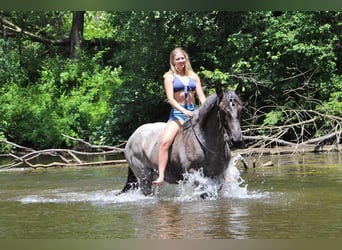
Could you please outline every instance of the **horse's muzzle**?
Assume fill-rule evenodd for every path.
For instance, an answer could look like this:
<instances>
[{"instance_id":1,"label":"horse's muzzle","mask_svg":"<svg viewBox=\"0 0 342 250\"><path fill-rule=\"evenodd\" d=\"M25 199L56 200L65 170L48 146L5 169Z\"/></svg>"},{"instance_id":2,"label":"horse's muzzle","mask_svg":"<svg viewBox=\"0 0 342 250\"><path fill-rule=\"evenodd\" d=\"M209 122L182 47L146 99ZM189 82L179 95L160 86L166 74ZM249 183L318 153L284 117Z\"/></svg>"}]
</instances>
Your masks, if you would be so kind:
<instances>
[{"instance_id":1,"label":"horse's muzzle","mask_svg":"<svg viewBox=\"0 0 342 250\"><path fill-rule=\"evenodd\" d=\"M232 138L230 139L229 144L231 148L244 148L245 146L244 140L243 139L241 135L241 138L234 138L236 139Z\"/></svg>"}]
</instances>

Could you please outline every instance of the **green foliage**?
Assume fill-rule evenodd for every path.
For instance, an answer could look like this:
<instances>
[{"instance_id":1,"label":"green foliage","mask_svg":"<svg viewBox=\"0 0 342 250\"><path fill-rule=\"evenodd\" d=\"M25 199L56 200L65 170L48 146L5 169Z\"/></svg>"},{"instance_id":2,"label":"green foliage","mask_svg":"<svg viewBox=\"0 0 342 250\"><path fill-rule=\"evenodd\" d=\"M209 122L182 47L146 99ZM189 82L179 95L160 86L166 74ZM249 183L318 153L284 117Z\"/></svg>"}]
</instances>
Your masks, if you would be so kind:
<instances>
[{"instance_id":1,"label":"green foliage","mask_svg":"<svg viewBox=\"0 0 342 250\"><path fill-rule=\"evenodd\" d=\"M314 110L321 111L325 114L333 114L340 116L342 111L339 99L341 95L341 68L337 65L341 65L341 46L341 30L340 23L341 13L337 12L277 12L263 11L259 12L249 12L243 18L241 29L227 38L227 50L233 58L230 71L238 74L251 76L245 84L244 98L248 101L247 112L254 123L271 126L295 123L311 118L305 110ZM335 126L324 120L319 119L314 123L305 126L305 133L314 135L330 130ZM304 110L302 114L298 115L294 112L286 115L282 112L286 110ZM287 139L298 139L290 130L287 135ZM298 134L304 132L299 130Z\"/></svg>"},{"instance_id":2,"label":"green foliage","mask_svg":"<svg viewBox=\"0 0 342 250\"><path fill-rule=\"evenodd\" d=\"M49 95L40 93L35 86L24 89L18 88L17 84L11 84L2 89L1 101L3 104L1 107L1 130L5 132L8 139L19 144L30 146L39 145L42 147L47 146L55 146L62 141L58 141L59 134L58 127L55 126L54 121L58 121L58 119L54 119L55 112L49 108L53 105L51 105L51 99Z\"/></svg>"},{"instance_id":3,"label":"green foliage","mask_svg":"<svg viewBox=\"0 0 342 250\"><path fill-rule=\"evenodd\" d=\"M84 37L86 40L99 39L106 38L104 39L109 39L113 37L114 33L113 26L108 21L111 17L111 13L103 11L87 11L85 14L84 33Z\"/></svg>"},{"instance_id":4,"label":"green foliage","mask_svg":"<svg viewBox=\"0 0 342 250\"><path fill-rule=\"evenodd\" d=\"M198 72L202 79L204 79L204 82L207 78L207 80L212 82L227 83L227 82L229 78L229 73L223 72L218 69L214 69L214 71L208 70L201 67L201 71Z\"/></svg>"},{"instance_id":5,"label":"green foliage","mask_svg":"<svg viewBox=\"0 0 342 250\"><path fill-rule=\"evenodd\" d=\"M164 94L161 89L161 85L158 83L144 82L144 79L130 76L123 77L123 84L114 90L112 98L113 108L112 118L109 123L112 135L112 143L124 140L126 140L135 129L142 124L150 122L161 121L166 121L167 119L169 108L164 99Z\"/></svg>"},{"instance_id":6,"label":"green foliage","mask_svg":"<svg viewBox=\"0 0 342 250\"><path fill-rule=\"evenodd\" d=\"M331 32L332 24L322 23L319 18L322 13L316 12L285 12L275 15L271 12L254 12L245 16L246 20L242 31L233 35L228 38L228 46L232 47L233 54L236 60L232 67L232 71L238 73L244 73L248 72L257 73L260 79L264 81L267 88L268 95L275 101L283 104L288 96L284 95L284 90L294 89L302 86L309 82L312 88L324 87L319 84L324 83L325 90L329 92L331 90L329 82L336 68L334 46L337 40L337 35ZM313 97L318 99L327 97L320 95L323 93L312 93ZM293 96L295 101L294 105L301 101L297 96Z\"/></svg>"},{"instance_id":7,"label":"green foliage","mask_svg":"<svg viewBox=\"0 0 342 250\"><path fill-rule=\"evenodd\" d=\"M124 11L120 12L90 11L85 12L83 40L78 60L68 60L68 45L37 41L37 37L43 37L50 41L64 41L69 35L72 22L72 12L46 11L0 12L0 16L36 36L13 32L1 24L4 31L0 39L0 136L16 143L37 148L58 147L73 147L73 142L63 137L62 133L98 144L113 144L127 139L134 129L143 123L167 120L169 106L166 102L162 76L169 68L169 52L178 45L188 51L194 69L200 76L207 93L212 93L214 83L219 82L233 90L239 82L244 84L243 100L246 107L243 113L243 125L247 127L254 126L279 126L304 120L306 115L298 117L283 112L287 110L310 110L341 117L342 113L341 99L342 87L341 12L323 11L302 12L298 11L280 12L263 11L245 12L210 11ZM305 127L306 132L317 135L337 125L323 120L312 126Z\"/></svg>"},{"instance_id":8,"label":"green foliage","mask_svg":"<svg viewBox=\"0 0 342 250\"><path fill-rule=\"evenodd\" d=\"M112 109L110 101L112 94L112 90L115 86L120 84L120 68L114 70L110 67L100 68L95 60L93 64L72 61L63 59L57 62L48 60L42 68L40 83L23 89L15 84L9 84L2 88L2 92L0 100L3 104L0 109L1 117L1 130L5 132L10 140L14 141L19 144L41 148L68 146L72 146L72 142L65 139L62 135L63 134L80 138L84 138L97 143L103 142L109 134L103 132L106 128Z\"/></svg>"},{"instance_id":9,"label":"green foliage","mask_svg":"<svg viewBox=\"0 0 342 250\"><path fill-rule=\"evenodd\" d=\"M266 114L265 118L263 122L263 125L274 126L279 124L279 123L283 118L283 113L282 111L278 111L274 110Z\"/></svg>"},{"instance_id":10,"label":"green foliage","mask_svg":"<svg viewBox=\"0 0 342 250\"><path fill-rule=\"evenodd\" d=\"M323 101L323 105L319 105L315 108L319 111L329 114L337 116L342 117L342 77L341 75L333 78L332 84L334 87L334 89L331 93L330 91L330 95L329 99L324 102Z\"/></svg>"},{"instance_id":11,"label":"green foliage","mask_svg":"<svg viewBox=\"0 0 342 250\"><path fill-rule=\"evenodd\" d=\"M116 55L112 62L125 66L128 70L133 70L129 74L133 73L152 82L160 81L163 74L169 67L169 54L172 49L179 46L184 48L189 53L193 68L198 72L201 66L209 70L220 69L222 66L222 58L227 58L222 48L225 42L225 35L236 27L231 27L230 24L235 23L239 20L239 13L220 12L216 11L206 12L202 12L184 11L180 12L172 11L133 11L129 12L115 12L112 16L112 24L115 28L114 39L120 43L122 48Z\"/></svg>"},{"instance_id":12,"label":"green foliage","mask_svg":"<svg viewBox=\"0 0 342 250\"><path fill-rule=\"evenodd\" d=\"M7 140L3 132L1 130L0 133L0 154L2 154L11 153L13 149L12 145L6 143L6 139Z\"/></svg>"},{"instance_id":13,"label":"green foliage","mask_svg":"<svg viewBox=\"0 0 342 250\"><path fill-rule=\"evenodd\" d=\"M68 135L70 135L82 138L86 138L90 141L99 144L101 144L108 141L108 130L107 134L102 131L106 129L106 125L109 121L112 111L112 107L110 101L112 94L112 92L116 85L120 85L121 81L119 76L120 72L120 69L112 70L109 66L97 72L92 72L92 74L87 74L83 72L81 77L79 80L80 87L72 89L69 94L63 94L58 101L61 107L60 108L63 117L68 117L68 126L73 133Z\"/></svg>"}]
</instances>

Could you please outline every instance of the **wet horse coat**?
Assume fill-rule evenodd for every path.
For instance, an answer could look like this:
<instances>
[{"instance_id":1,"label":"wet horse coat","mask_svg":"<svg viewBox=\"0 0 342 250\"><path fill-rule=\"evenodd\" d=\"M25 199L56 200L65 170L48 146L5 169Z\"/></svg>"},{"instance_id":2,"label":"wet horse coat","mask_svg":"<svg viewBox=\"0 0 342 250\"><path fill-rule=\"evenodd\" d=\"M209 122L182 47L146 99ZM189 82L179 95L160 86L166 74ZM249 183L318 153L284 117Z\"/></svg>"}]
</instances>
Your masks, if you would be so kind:
<instances>
[{"instance_id":1,"label":"wet horse coat","mask_svg":"<svg viewBox=\"0 0 342 250\"><path fill-rule=\"evenodd\" d=\"M203 175L210 177L221 177L228 165L230 158L230 146L238 145L242 144L242 137L240 125L240 112L242 108L242 104L239 97L236 92L226 90L222 90L220 86L216 86L216 93L209 96L201 107L195 111L193 117L187 121L177 135L169 150L169 158L165 173L165 181L169 183L177 183L183 179L183 175L186 171L203 169ZM129 169L126 184L121 192L125 192L130 189L140 187L141 191L146 195L152 194L152 181L158 177L158 154L161 140L166 123L158 122L156 123L144 124L135 131L128 140L125 149L125 156L127 160Z\"/></svg>"}]
</instances>

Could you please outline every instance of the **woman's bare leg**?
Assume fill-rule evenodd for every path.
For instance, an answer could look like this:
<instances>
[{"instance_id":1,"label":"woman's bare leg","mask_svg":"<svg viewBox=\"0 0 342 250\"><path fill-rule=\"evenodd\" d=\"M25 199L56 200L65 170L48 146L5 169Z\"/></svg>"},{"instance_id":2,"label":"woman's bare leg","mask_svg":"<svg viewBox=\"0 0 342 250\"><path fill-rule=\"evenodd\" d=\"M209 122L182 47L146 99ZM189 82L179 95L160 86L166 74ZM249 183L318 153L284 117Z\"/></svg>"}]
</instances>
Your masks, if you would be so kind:
<instances>
[{"instance_id":1,"label":"woman's bare leg","mask_svg":"<svg viewBox=\"0 0 342 250\"><path fill-rule=\"evenodd\" d=\"M159 150L158 165L159 176L156 180L151 183L153 184L160 185L164 183L164 176L166 167L168 160L168 154L169 148L175 137L178 132L181 125L180 121L176 120L168 122L163 134L163 135Z\"/></svg>"}]
</instances>

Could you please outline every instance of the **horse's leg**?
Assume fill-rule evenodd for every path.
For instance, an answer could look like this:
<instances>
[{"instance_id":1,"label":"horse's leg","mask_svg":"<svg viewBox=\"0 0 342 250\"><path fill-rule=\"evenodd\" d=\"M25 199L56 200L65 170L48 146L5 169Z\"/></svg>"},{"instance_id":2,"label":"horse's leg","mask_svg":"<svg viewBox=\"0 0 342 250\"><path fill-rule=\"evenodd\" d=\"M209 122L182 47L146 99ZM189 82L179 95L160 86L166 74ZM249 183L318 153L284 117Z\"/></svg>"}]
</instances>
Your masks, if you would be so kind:
<instances>
[{"instance_id":1,"label":"horse's leg","mask_svg":"<svg viewBox=\"0 0 342 250\"><path fill-rule=\"evenodd\" d=\"M128 167L128 173L126 183L125 185L118 195L119 195L128 191L132 189L137 189L139 185L138 186L138 181L135 175L130 167Z\"/></svg>"},{"instance_id":2,"label":"horse's leg","mask_svg":"<svg viewBox=\"0 0 342 250\"><path fill-rule=\"evenodd\" d=\"M146 196L148 196L153 194L152 186L153 176L153 170L145 167L144 170L143 176L144 177L140 178L140 183L139 181L141 192Z\"/></svg>"},{"instance_id":3,"label":"horse's leg","mask_svg":"<svg viewBox=\"0 0 342 250\"><path fill-rule=\"evenodd\" d=\"M136 188L139 186L142 193L147 196L153 194L152 185L153 177L153 169L146 167L146 164L143 158L137 157L133 157L135 158L130 158L130 163L129 165L133 168L129 171L129 175L131 174L132 178L131 183L136 181L137 179L138 185L137 183ZM129 180L129 176L127 180Z\"/></svg>"}]
</instances>

